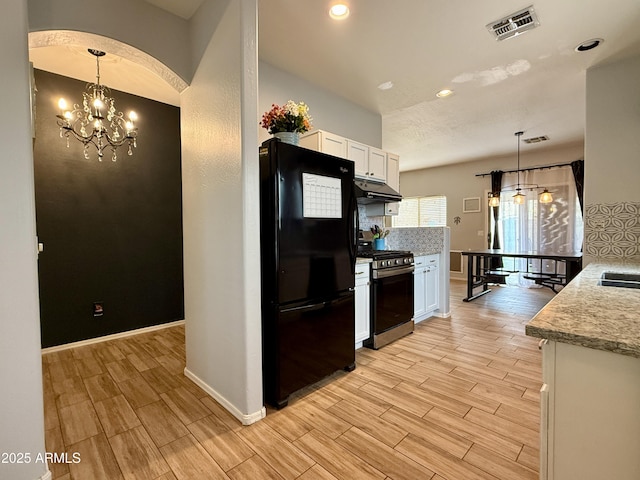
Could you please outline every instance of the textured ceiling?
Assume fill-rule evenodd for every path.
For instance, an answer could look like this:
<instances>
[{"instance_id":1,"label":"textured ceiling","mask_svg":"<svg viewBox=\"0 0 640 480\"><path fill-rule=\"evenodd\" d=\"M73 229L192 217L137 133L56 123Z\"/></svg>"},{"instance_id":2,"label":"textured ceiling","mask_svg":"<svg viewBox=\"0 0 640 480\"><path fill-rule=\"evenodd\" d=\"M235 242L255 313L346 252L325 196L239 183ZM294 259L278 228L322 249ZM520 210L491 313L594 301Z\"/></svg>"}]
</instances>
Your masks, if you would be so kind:
<instances>
[{"instance_id":1,"label":"textured ceiling","mask_svg":"<svg viewBox=\"0 0 640 480\"><path fill-rule=\"evenodd\" d=\"M523 146L523 151L556 147L584 141L586 68L640 53L640 0L611 0L596 2L577 0L538 0L533 4L540 22L540 27L519 36L498 43L485 28L486 24L529 6L514 0L402 0L396 3L385 0L347 0L352 13L345 21L332 21L327 14L331 0L259 0L259 55L262 60L381 115L383 120L383 148L401 155L400 169L404 171L419 168L514 153L513 133L523 129L526 138L547 135L549 142ZM113 88L132 91L117 84L122 79L144 84L148 70L127 66L126 74L117 72L120 61L104 69L105 82ZM184 19L189 19L203 2L216 0L145 0ZM174 105L179 99L174 90L165 87L149 83L153 94L145 95ZM601 46L588 52L578 53L573 50L580 42L597 37L605 39ZM453 96L437 99L435 93L444 88L455 90ZM395 86L382 92L376 86L390 80ZM106 75L113 67L115 82L108 83ZM70 62L59 61L61 70L68 69ZM50 70L72 76L68 71Z\"/></svg>"}]
</instances>

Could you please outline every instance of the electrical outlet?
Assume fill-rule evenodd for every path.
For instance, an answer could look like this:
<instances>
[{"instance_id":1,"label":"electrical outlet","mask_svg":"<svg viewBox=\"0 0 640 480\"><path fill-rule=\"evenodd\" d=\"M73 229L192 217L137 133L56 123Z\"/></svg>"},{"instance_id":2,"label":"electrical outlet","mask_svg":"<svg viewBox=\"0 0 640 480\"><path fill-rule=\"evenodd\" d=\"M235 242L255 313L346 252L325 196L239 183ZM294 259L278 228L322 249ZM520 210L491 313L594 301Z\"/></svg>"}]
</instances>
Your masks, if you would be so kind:
<instances>
[{"instance_id":1,"label":"electrical outlet","mask_svg":"<svg viewBox=\"0 0 640 480\"><path fill-rule=\"evenodd\" d=\"M104 306L103 302L94 302L93 305L93 315L94 317L98 317L103 316L104 312Z\"/></svg>"},{"instance_id":2,"label":"electrical outlet","mask_svg":"<svg viewBox=\"0 0 640 480\"><path fill-rule=\"evenodd\" d=\"M482 230L478 230L477 232L477 236L482 237L484 237L484 231Z\"/></svg>"}]
</instances>

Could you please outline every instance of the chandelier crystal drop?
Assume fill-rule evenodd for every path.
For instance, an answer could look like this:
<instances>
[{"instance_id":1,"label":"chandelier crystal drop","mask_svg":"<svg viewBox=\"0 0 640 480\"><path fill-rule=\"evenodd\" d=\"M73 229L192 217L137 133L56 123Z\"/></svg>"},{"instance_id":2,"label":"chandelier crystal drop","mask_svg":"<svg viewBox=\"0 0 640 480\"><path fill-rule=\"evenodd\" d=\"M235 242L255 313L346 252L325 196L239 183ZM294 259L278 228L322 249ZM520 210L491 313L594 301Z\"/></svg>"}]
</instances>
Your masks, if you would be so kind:
<instances>
[{"instance_id":1,"label":"chandelier crystal drop","mask_svg":"<svg viewBox=\"0 0 640 480\"><path fill-rule=\"evenodd\" d=\"M96 147L98 156L98 161L102 161L105 148L111 148L112 162L117 160L117 148L127 145L127 155L131 156L137 145L137 136L138 130L135 125L138 116L132 110L125 119L123 112L117 112L114 99L110 95L110 89L104 85L100 84L99 58L106 54L100 50L88 49L89 53L96 57L96 83L88 83L83 94L82 105L74 104L70 110L65 99L61 98L58 102L59 113L57 123L60 128L60 137L66 139L67 148L70 144L69 140L72 136L84 144L84 158L89 159L90 144Z\"/></svg>"}]
</instances>

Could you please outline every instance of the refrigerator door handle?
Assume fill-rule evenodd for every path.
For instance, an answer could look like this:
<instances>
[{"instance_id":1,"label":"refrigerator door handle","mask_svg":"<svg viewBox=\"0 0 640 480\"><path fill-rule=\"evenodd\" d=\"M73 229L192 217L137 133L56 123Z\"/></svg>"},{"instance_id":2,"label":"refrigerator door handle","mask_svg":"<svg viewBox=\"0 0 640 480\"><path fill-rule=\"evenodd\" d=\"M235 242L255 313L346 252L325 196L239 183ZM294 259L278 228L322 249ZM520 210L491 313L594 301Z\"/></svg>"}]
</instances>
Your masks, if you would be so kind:
<instances>
[{"instance_id":1,"label":"refrigerator door handle","mask_svg":"<svg viewBox=\"0 0 640 480\"><path fill-rule=\"evenodd\" d=\"M324 308L329 302L321 302L316 304L299 306L283 309L282 308L281 313L284 313L298 311L309 311L320 310Z\"/></svg>"},{"instance_id":2,"label":"refrigerator door handle","mask_svg":"<svg viewBox=\"0 0 640 480\"><path fill-rule=\"evenodd\" d=\"M357 252L359 225L359 218L357 202L355 194L355 189L352 185L350 196L350 220L348 230L348 237L349 251L351 263L351 270L355 269L355 265Z\"/></svg>"}]
</instances>

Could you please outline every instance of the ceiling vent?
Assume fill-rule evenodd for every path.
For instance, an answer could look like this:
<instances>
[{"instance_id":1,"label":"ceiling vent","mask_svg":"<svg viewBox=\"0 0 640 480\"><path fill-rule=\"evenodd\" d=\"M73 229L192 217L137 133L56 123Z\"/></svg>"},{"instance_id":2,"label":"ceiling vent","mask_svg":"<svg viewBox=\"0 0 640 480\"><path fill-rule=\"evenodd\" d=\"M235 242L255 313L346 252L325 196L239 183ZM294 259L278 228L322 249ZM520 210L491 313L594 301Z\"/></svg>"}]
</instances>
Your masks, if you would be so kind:
<instances>
[{"instance_id":1,"label":"ceiling vent","mask_svg":"<svg viewBox=\"0 0 640 480\"><path fill-rule=\"evenodd\" d=\"M496 36L496 40L503 40L514 37L534 28L540 25L535 12L533 6L530 6L501 19L490 23L486 26L490 33Z\"/></svg>"},{"instance_id":2,"label":"ceiling vent","mask_svg":"<svg viewBox=\"0 0 640 480\"><path fill-rule=\"evenodd\" d=\"M548 136L544 135L544 136L533 137L521 140L525 143L530 144L531 144L543 142L549 140Z\"/></svg>"}]
</instances>

